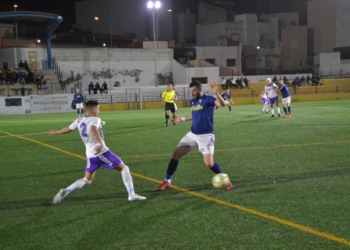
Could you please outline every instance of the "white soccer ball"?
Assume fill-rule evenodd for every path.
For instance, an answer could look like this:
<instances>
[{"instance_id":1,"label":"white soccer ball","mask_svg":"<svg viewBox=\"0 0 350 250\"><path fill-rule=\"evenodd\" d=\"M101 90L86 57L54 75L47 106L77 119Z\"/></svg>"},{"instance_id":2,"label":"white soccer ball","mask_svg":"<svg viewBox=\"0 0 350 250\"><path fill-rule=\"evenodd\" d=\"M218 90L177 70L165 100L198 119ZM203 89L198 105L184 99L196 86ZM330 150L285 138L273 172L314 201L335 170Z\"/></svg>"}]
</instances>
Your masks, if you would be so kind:
<instances>
[{"instance_id":1,"label":"white soccer ball","mask_svg":"<svg viewBox=\"0 0 350 250\"><path fill-rule=\"evenodd\" d=\"M212 179L212 184L214 188L221 188L227 186L230 181L229 176L227 174L223 173L218 173L220 174L216 174Z\"/></svg>"}]
</instances>

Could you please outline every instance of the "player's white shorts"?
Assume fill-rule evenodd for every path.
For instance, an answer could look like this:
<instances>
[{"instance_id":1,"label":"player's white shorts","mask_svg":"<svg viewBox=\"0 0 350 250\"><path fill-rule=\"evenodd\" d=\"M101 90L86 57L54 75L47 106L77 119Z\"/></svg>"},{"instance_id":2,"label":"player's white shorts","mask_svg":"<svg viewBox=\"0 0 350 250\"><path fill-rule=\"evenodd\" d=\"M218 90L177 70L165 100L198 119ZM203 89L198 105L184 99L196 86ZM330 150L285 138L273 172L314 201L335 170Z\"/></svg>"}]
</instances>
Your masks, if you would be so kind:
<instances>
[{"instance_id":1,"label":"player's white shorts","mask_svg":"<svg viewBox=\"0 0 350 250\"><path fill-rule=\"evenodd\" d=\"M291 103L291 97L289 96L290 97L282 98L282 104L286 104Z\"/></svg>"},{"instance_id":2,"label":"player's white shorts","mask_svg":"<svg viewBox=\"0 0 350 250\"><path fill-rule=\"evenodd\" d=\"M224 99L225 105L230 105L229 101L225 100Z\"/></svg>"},{"instance_id":3,"label":"player's white shorts","mask_svg":"<svg viewBox=\"0 0 350 250\"><path fill-rule=\"evenodd\" d=\"M177 106L175 102L174 101L174 106L176 112L177 110Z\"/></svg>"},{"instance_id":4,"label":"player's white shorts","mask_svg":"<svg viewBox=\"0 0 350 250\"><path fill-rule=\"evenodd\" d=\"M76 109L83 109L83 103L76 103Z\"/></svg>"},{"instance_id":5,"label":"player's white shorts","mask_svg":"<svg viewBox=\"0 0 350 250\"><path fill-rule=\"evenodd\" d=\"M213 155L214 153L215 135L213 134L205 134L197 135L193 133L190 131L181 139L178 145L178 147L185 146L190 146L190 150L192 150L197 147L202 154L208 154Z\"/></svg>"}]
</instances>

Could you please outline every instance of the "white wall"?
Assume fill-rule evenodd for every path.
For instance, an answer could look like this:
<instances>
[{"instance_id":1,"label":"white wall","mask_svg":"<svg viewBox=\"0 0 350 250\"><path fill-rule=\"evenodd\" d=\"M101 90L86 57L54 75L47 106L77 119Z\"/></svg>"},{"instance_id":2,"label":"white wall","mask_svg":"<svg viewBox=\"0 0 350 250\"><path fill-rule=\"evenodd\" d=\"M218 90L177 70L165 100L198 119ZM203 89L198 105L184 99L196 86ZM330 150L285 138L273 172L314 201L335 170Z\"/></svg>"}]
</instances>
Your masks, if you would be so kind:
<instances>
[{"instance_id":1,"label":"white wall","mask_svg":"<svg viewBox=\"0 0 350 250\"><path fill-rule=\"evenodd\" d=\"M187 84L186 71L186 67L185 67L179 63L175 60L172 61L172 62L173 80L176 85L185 84ZM188 83L190 83L189 81Z\"/></svg>"},{"instance_id":2,"label":"white wall","mask_svg":"<svg viewBox=\"0 0 350 250\"><path fill-rule=\"evenodd\" d=\"M319 73L323 75L337 75L341 73L344 74L350 74L350 64L349 60L340 60L340 52L334 52L330 53L322 53L318 55L319 59ZM317 57L314 58L317 59Z\"/></svg>"},{"instance_id":3,"label":"white wall","mask_svg":"<svg viewBox=\"0 0 350 250\"><path fill-rule=\"evenodd\" d=\"M152 16L152 11L147 8L147 1L133 0L106 0L102 1L98 0L88 0L84 1L75 2L76 16L76 20L78 27L84 30L89 29L95 33L105 34L109 35L110 33L108 24L105 20L94 21L95 16L108 20L112 28L112 34L122 36L126 32L136 33L139 41L143 41L147 35L150 41L153 39L153 30L152 28L153 24L151 16ZM159 18L159 24L161 20L159 28L160 37L166 40L173 40L172 27L172 14L168 15L164 13ZM155 19L160 12L168 9L172 9L172 5L170 0L161 0L162 5L160 9L155 11ZM146 34L148 29L149 33Z\"/></svg>"},{"instance_id":4,"label":"white wall","mask_svg":"<svg viewBox=\"0 0 350 250\"><path fill-rule=\"evenodd\" d=\"M336 13L337 11L336 22L336 47L349 47L350 45L350 14L349 16L350 8L350 1L348 0L337 0L337 8Z\"/></svg>"}]
</instances>

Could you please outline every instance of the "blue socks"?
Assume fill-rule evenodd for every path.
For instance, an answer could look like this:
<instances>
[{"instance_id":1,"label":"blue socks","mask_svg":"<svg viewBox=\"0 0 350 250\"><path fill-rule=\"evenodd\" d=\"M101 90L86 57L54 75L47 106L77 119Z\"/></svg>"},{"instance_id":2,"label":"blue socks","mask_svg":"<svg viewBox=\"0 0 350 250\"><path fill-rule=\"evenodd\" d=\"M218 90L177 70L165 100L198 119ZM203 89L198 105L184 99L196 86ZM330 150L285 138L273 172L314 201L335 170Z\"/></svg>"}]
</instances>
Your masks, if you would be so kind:
<instances>
[{"instance_id":1,"label":"blue socks","mask_svg":"<svg viewBox=\"0 0 350 250\"><path fill-rule=\"evenodd\" d=\"M283 109L286 115L289 114L287 112L287 108L285 107L283 107Z\"/></svg>"},{"instance_id":2,"label":"blue socks","mask_svg":"<svg viewBox=\"0 0 350 250\"><path fill-rule=\"evenodd\" d=\"M170 181L171 180L173 175L177 168L179 163L179 160L177 160L171 159L168 165L167 173L166 176L166 180Z\"/></svg>"},{"instance_id":3,"label":"blue socks","mask_svg":"<svg viewBox=\"0 0 350 250\"><path fill-rule=\"evenodd\" d=\"M214 161L214 165L210 168L215 174L223 173L219 165L215 162Z\"/></svg>"},{"instance_id":4,"label":"blue socks","mask_svg":"<svg viewBox=\"0 0 350 250\"><path fill-rule=\"evenodd\" d=\"M291 108L292 107L288 106L288 113L291 114Z\"/></svg>"}]
</instances>

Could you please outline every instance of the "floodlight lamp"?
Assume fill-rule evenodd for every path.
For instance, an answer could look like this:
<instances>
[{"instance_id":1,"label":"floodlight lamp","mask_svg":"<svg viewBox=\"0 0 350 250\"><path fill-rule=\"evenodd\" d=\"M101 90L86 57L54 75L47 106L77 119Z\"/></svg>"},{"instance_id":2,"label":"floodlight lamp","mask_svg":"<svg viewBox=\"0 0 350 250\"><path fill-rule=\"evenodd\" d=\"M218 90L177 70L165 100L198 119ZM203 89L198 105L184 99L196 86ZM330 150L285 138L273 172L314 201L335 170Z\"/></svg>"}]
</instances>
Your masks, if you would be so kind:
<instances>
[{"instance_id":1,"label":"floodlight lamp","mask_svg":"<svg viewBox=\"0 0 350 250\"><path fill-rule=\"evenodd\" d=\"M152 1L148 1L147 6L149 9L152 9L154 5L154 3Z\"/></svg>"}]
</instances>

